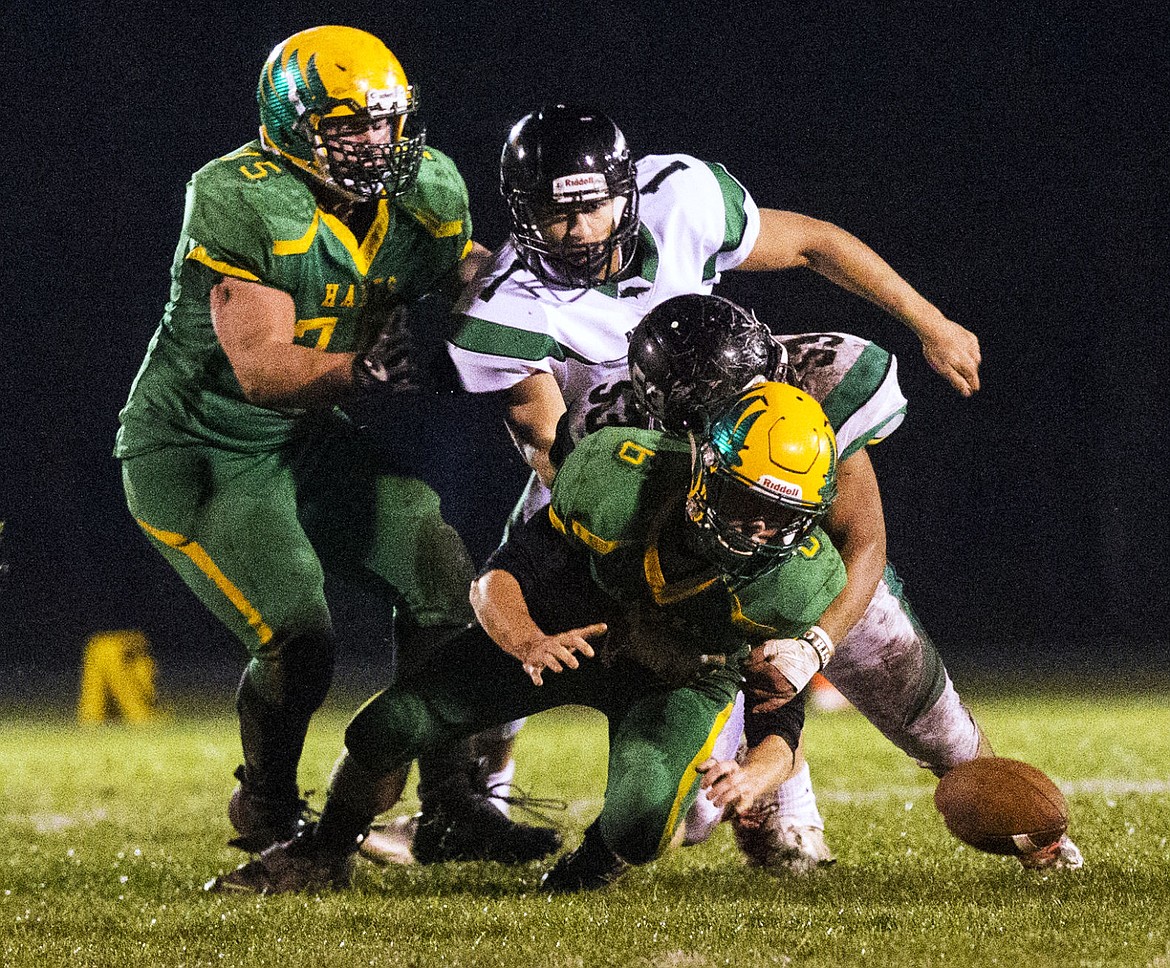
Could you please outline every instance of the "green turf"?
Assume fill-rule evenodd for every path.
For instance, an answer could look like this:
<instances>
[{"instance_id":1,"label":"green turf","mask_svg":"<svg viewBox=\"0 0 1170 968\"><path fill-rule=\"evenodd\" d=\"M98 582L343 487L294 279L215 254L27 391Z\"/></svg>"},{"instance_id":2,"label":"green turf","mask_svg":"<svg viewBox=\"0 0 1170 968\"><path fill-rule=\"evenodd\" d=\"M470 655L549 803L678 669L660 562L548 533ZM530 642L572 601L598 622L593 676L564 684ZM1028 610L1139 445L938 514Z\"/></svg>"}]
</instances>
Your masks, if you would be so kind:
<instances>
[{"instance_id":1,"label":"green turf","mask_svg":"<svg viewBox=\"0 0 1170 968\"><path fill-rule=\"evenodd\" d=\"M932 780L852 712L811 717L807 730L812 770L838 864L809 880L781 879L743 867L726 827L705 845L674 852L603 894L549 899L534 890L541 866L514 869L488 864L379 868L361 861L352 891L316 896L249 898L203 894L201 883L242 859L228 847L224 808L238 754L229 696L205 706L181 702L172 723L157 726L76 728L64 714L38 721L23 713L8 715L0 737L0 765L4 810L0 839L0 965L165 965L361 965L574 966L839 965L1170 966L1170 806L1170 695L1086 698L1070 694L1036 698L990 697L973 704L1000 753L1033 761L1054 776L1069 795L1075 837L1087 857L1084 870L1065 874L1025 874L1013 860L978 854L950 839L931 803ZM534 719L521 736L519 780L537 793L567 797L571 808L559 817L573 843L596 811L603 783L604 734L599 716L568 709ZM324 784L350 705L334 700L314 723L302 774L304 783Z\"/></svg>"}]
</instances>

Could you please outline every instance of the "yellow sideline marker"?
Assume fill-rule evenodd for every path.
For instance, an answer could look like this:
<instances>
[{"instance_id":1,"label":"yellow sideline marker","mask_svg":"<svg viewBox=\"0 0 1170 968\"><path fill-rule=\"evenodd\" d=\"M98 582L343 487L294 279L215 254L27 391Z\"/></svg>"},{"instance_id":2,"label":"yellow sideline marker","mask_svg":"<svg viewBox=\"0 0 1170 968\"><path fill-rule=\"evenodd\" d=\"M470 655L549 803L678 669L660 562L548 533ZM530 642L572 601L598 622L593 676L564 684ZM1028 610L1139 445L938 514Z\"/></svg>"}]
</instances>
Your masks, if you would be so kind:
<instances>
[{"instance_id":1,"label":"yellow sideline marker","mask_svg":"<svg viewBox=\"0 0 1170 968\"><path fill-rule=\"evenodd\" d=\"M77 718L81 724L95 724L118 718L128 723L142 724L163 718L157 706L156 665L150 654L148 638L139 630L99 631L90 637L86 645L82 666Z\"/></svg>"}]
</instances>

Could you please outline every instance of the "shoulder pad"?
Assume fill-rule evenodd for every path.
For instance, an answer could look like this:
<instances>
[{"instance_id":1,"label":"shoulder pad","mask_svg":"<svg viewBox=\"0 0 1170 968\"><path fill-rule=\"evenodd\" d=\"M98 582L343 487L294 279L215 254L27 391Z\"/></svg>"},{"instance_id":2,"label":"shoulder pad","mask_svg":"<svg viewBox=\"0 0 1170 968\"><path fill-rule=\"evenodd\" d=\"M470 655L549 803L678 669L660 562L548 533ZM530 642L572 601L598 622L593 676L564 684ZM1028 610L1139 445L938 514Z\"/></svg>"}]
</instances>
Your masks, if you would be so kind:
<instances>
[{"instance_id":1,"label":"shoulder pad","mask_svg":"<svg viewBox=\"0 0 1170 968\"><path fill-rule=\"evenodd\" d=\"M644 196L654 197L656 201L665 204L668 199L689 199L693 202L695 193L715 195L715 186L712 176L712 165L687 154L676 153L661 155L649 155L637 160L637 179L640 193Z\"/></svg>"},{"instance_id":2,"label":"shoulder pad","mask_svg":"<svg viewBox=\"0 0 1170 968\"><path fill-rule=\"evenodd\" d=\"M418 176L411 189L397 200L397 204L411 214L436 239L460 235L470 238L471 230L468 193L464 180L452 160L437 149L428 146L424 151Z\"/></svg>"},{"instance_id":3,"label":"shoulder pad","mask_svg":"<svg viewBox=\"0 0 1170 968\"><path fill-rule=\"evenodd\" d=\"M556 527L600 554L606 554L641 538L654 511L673 492L684 493L689 477L689 444L658 432L616 426L606 427L586 436L568 456L553 483L550 517Z\"/></svg>"},{"instance_id":4,"label":"shoulder pad","mask_svg":"<svg viewBox=\"0 0 1170 968\"><path fill-rule=\"evenodd\" d=\"M299 239L312 226L316 212L316 202L310 190L281 160L263 151L255 140L230 154L210 162L194 174L188 188L187 229L194 242L205 247L212 257L237 265L239 259L248 264L240 267L260 271L268 264L274 240Z\"/></svg>"},{"instance_id":5,"label":"shoulder pad","mask_svg":"<svg viewBox=\"0 0 1170 968\"><path fill-rule=\"evenodd\" d=\"M778 637L789 637L800 634L819 619L823 612L845 586L846 570L839 553L823 530L816 528L808 536L798 552L773 569L737 590L737 597L748 613L762 615Z\"/></svg>"},{"instance_id":6,"label":"shoulder pad","mask_svg":"<svg viewBox=\"0 0 1170 968\"><path fill-rule=\"evenodd\" d=\"M896 358L875 343L850 334L827 332L780 336L780 340L787 350L795 382L821 403L838 438L839 460L844 460L858 449L885 437L900 425L906 413L906 401L898 384Z\"/></svg>"}]
</instances>

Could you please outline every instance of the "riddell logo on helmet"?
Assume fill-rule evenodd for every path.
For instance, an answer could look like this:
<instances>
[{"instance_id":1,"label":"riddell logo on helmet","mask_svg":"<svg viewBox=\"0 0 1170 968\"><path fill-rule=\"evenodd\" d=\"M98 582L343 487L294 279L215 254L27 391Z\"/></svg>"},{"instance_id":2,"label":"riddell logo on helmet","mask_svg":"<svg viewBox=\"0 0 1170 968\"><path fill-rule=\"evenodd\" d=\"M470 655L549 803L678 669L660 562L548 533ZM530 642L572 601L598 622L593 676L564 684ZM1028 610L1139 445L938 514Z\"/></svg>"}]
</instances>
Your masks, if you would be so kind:
<instances>
[{"instance_id":1,"label":"riddell logo on helmet","mask_svg":"<svg viewBox=\"0 0 1170 968\"><path fill-rule=\"evenodd\" d=\"M803 493L801 488L793 483L765 475L760 478L758 482L761 487L771 492L785 496L802 500L803 498Z\"/></svg>"},{"instance_id":2,"label":"riddell logo on helmet","mask_svg":"<svg viewBox=\"0 0 1170 968\"><path fill-rule=\"evenodd\" d=\"M371 89L367 91L367 107L371 116L380 116L386 114L396 114L405 112L408 106L407 91L399 85L392 88L384 89Z\"/></svg>"},{"instance_id":3,"label":"riddell logo on helmet","mask_svg":"<svg viewBox=\"0 0 1170 968\"><path fill-rule=\"evenodd\" d=\"M600 173L579 173L555 178L552 185L552 191L554 199L589 197L608 197L608 186L604 175Z\"/></svg>"}]
</instances>

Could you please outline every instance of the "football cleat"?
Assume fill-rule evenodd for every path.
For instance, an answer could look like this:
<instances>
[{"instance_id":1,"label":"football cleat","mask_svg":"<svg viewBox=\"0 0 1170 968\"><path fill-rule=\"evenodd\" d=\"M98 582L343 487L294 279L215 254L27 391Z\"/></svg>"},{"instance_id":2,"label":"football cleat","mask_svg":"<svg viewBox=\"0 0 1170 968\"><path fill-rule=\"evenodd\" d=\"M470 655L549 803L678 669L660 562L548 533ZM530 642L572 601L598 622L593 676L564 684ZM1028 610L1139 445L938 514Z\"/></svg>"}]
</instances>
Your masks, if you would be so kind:
<instances>
[{"instance_id":1,"label":"football cleat","mask_svg":"<svg viewBox=\"0 0 1170 968\"><path fill-rule=\"evenodd\" d=\"M415 860L412 851L412 842L418 828L420 814L396 817L387 822L372 825L359 847L359 853L368 860L380 865L401 864L412 864Z\"/></svg>"},{"instance_id":2,"label":"football cleat","mask_svg":"<svg viewBox=\"0 0 1170 968\"><path fill-rule=\"evenodd\" d=\"M1084 862L1081 851L1067 835L1063 834L1060 839L1047 847L1019 856L1019 861L1024 869L1040 871L1059 870L1073 870L1081 868Z\"/></svg>"},{"instance_id":3,"label":"football cleat","mask_svg":"<svg viewBox=\"0 0 1170 968\"><path fill-rule=\"evenodd\" d=\"M559 832L552 828L522 824L509 819L494 805L485 793L471 792L441 799L437 803L424 805L411 845L411 852L417 863L428 864L457 861L493 861L506 864L521 864L544 858L559 849L563 841Z\"/></svg>"},{"instance_id":4,"label":"football cleat","mask_svg":"<svg viewBox=\"0 0 1170 968\"><path fill-rule=\"evenodd\" d=\"M234 774L239 782L230 797L228 807L228 818L239 835L229 841L229 845L251 853L261 853L269 847L290 839L305 827L308 815L307 801L298 797L272 797L259 792L248 784L245 766L239 765Z\"/></svg>"},{"instance_id":5,"label":"football cleat","mask_svg":"<svg viewBox=\"0 0 1170 968\"><path fill-rule=\"evenodd\" d=\"M586 831L581 844L574 850L562 856L552 868L543 875L539 889L551 893L571 893L604 888L617 880L629 865L609 848L601 838L596 821Z\"/></svg>"},{"instance_id":6,"label":"football cleat","mask_svg":"<svg viewBox=\"0 0 1170 968\"><path fill-rule=\"evenodd\" d=\"M215 877L203 886L206 891L217 893L251 893L263 895L345 888L350 884L354 863L352 850L342 854L326 853L319 849L314 839L315 825L308 825L289 841L271 846L255 859L244 864L228 874Z\"/></svg>"},{"instance_id":7,"label":"football cleat","mask_svg":"<svg viewBox=\"0 0 1170 968\"><path fill-rule=\"evenodd\" d=\"M746 812L733 815L732 823L735 839L749 866L762 868L772 873L803 876L834 863L835 859L826 843L823 828L796 823L793 818L780 814L771 800Z\"/></svg>"}]
</instances>

